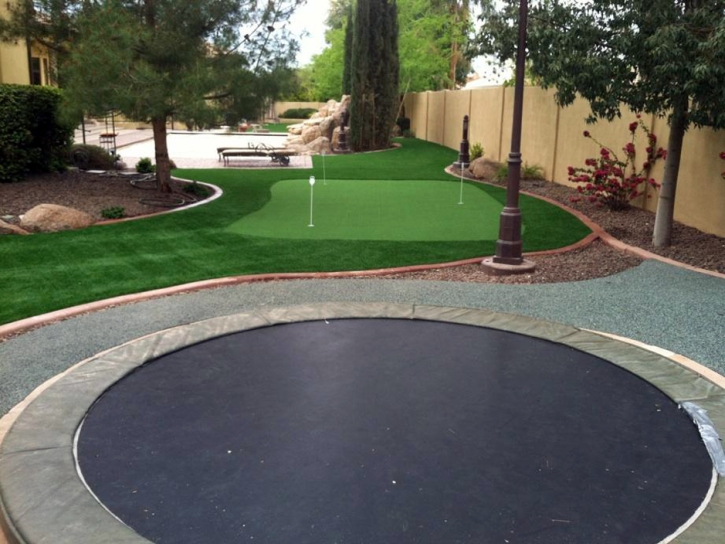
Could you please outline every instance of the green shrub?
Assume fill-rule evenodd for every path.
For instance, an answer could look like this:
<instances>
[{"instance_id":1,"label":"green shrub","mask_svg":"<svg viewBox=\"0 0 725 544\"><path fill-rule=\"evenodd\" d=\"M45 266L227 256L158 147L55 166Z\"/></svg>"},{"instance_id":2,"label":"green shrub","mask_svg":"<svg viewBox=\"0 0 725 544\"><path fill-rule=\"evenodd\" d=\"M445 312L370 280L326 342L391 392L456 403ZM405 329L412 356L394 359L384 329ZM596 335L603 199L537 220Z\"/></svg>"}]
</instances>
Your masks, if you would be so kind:
<instances>
[{"instance_id":1,"label":"green shrub","mask_svg":"<svg viewBox=\"0 0 725 544\"><path fill-rule=\"evenodd\" d=\"M295 119L310 119L311 115L317 112L317 109L313 108L292 108L285 111L281 116L282 118Z\"/></svg>"},{"instance_id":2,"label":"green shrub","mask_svg":"<svg viewBox=\"0 0 725 544\"><path fill-rule=\"evenodd\" d=\"M106 219L117 219L125 217L125 208L121 206L112 206L114 207L105 208L101 210L101 216Z\"/></svg>"},{"instance_id":3,"label":"green shrub","mask_svg":"<svg viewBox=\"0 0 725 544\"><path fill-rule=\"evenodd\" d=\"M60 90L55 88L25 85L0 85L0 182L19 181L29 174L56 171L62 171L65 167L69 149L72 141L73 127L60 121L58 111L62 96Z\"/></svg>"},{"instance_id":4,"label":"green shrub","mask_svg":"<svg viewBox=\"0 0 725 544\"><path fill-rule=\"evenodd\" d=\"M494 179L497 181L501 182L506 180L508 176L508 166L506 165L501 165L503 166L499 167L497 171Z\"/></svg>"},{"instance_id":5,"label":"green shrub","mask_svg":"<svg viewBox=\"0 0 725 544\"><path fill-rule=\"evenodd\" d=\"M116 157L108 153L106 149L96 145L74 144L71 148L70 155L68 163L82 170L110 170L114 168Z\"/></svg>"},{"instance_id":6,"label":"green shrub","mask_svg":"<svg viewBox=\"0 0 725 544\"><path fill-rule=\"evenodd\" d=\"M530 165L525 162L521 169L521 179L532 180L545 180L543 169L540 165ZM508 176L508 165L502 165L498 170L495 177L496 181L505 181Z\"/></svg>"},{"instance_id":7,"label":"green shrub","mask_svg":"<svg viewBox=\"0 0 725 544\"><path fill-rule=\"evenodd\" d=\"M404 138L415 138L415 131L411 129L406 129L408 130L404 130L402 134Z\"/></svg>"},{"instance_id":8,"label":"green shrub","mask_svg":"<svg viewBox=\"0 0 725 544\"><path fill-rule=\"evenodd\" d=\"M210 196L211 192L208 187L197 183L194 181L193 183L187 184L184 186L183 190L188 193L193 194L201 198L205 198Z\"/></svg>"},{"instance_id":9,"label":"green shrub","mask_svg":"<svg viewBox=\"0 0 725 544\"><path fill-rule=\"evenodd\" d=\"M411 122L409 118L405 117L401 117L396 120L396 125L400 128L401 132L402 133L403 133L407 130L411 130L410 129Z\"/></svg>"},{"instance_id":10,"label":"green shrub","mask_svg":"<svg viewBox=\"0 0 725 544\"><path fill-rule=\"evenodd\" d=\"M483 156L484 154L484 149L480 143L475 143L470 146L469 153L469 160L472 161Z\"/></svg>"},{"instance_id":11,"label":"green shrub","mask_svg":"<svg viewBox=\"0 0 725 544\"><path fill-rule=\"evenodd\" d=\"M155 165L152 162L150 158L144 157L137 162L135 166L137 172L140 173L147 174L154 173L156 169Z\"/></svg>"},{"instance_id":12,"label":"green shrub","mask_svg":"<svg viewBox=\"0 0 725 544\"><path fill-rule=\"evenodd\" d=\"M545 180L544 172L542 167L538 165L530 165L527 163L525 163L522 169L521 175L522 179L533 180Z\"/></svg>"}]
</instances>

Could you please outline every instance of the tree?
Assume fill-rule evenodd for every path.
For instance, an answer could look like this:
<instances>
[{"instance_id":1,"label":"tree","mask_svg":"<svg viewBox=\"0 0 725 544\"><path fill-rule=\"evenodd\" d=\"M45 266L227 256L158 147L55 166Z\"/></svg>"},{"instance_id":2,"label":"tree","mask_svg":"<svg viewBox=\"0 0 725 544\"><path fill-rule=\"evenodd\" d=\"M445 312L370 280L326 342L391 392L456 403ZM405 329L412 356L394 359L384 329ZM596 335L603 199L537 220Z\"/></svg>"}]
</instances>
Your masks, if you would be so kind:
<instances>
[{"instance_id":1,"label":"tree","mask_svg":"<svg viewBox=\"0 0 725 544\"><path fill-rule=\"evenodd\" d=\"M398 99L399 73L397 8L395 0L358 0L354 23L352 78L352 89L350 111L350 144L355 151L366 151L390 147L391 132L398 110Z\"/></svg>"},{"instance_id":2,"label":"tree","mask_svg":"<svg viewBox=\"0 0 725 544\"><path fill-rule=\"evenodd\" d=\"M345 37L344 27L326 30L325 36L328 46L320 53L312 57L310 69L311 99L318 101L326 101L330 99L339 100L343 90L344 41Z\"/></svg>"},{"instance_id":3,"label":"tree","mask_svg":"<svg viewBox=\"0 0 725 544\"><path fill-rule=\"evenodd\" d=\"M447 24L448 30L447 34L450 41L449 73L449 77L451 84L451 88L455 88L455 85L458 80L458 65L463 62L465 58L463 53L468 41L468 35L471 28L471 24L469 0L436 0L440 6L448 10Z\"/></svg>"},{"instance_id":4,"label":"tree","mask_svg":"<svg viewBox=\"0 0 725 544\"><path fill-rule=\"evenodd\" d=\"M293 57L296 44L288 40L288 33L277 32L301 0L271 0L260 5L253 0L53 0L23 0L14 11L10 22L0 28L4 37L18 35L35 39L56 51L58 56L59 81L66 91L68 111L101 115L110 110L119 111L129 119L150 122L153 128L159 189L170 191L170 165L166 141L166 123L170 116L190 120L207 120L213 110L232 113L253 107L258 112L263 101L265 76L285 66Z\"/></svg>"},{"instance_id":5,"label":"tree","mask_svg":"<svg viewBox=\"0 0 725 544\"><path fill-rule=\"evenodd\" d=\"M344 62L343 67L342 93L345 95L349 95L352 90L353 37L353 25L352 6L349 6L347 10L347 20L345 26L345 33L343 55Z\"/></svg>"},{"instance_id":6,"label":"tree","mask_svg":"<svg viewBox=\"0 0 725 544\"><path fill-rule=\"evenodd\" d=\"M590 102L592 113L590 120L620 116L620 105L625 104L634 110L667 117L670 127L665 170L659 197L652 243L657 247L670 245L676 191L683 139L688 126L725 128L725 94L720 84L725 78L725 0L593 0L577 3L554 0L541 0L533 5L530 14L528 47L533 75L539 78L544 87L556 86L556 101L563 106L571 104L578 94ZM480 53L495 53L501 60L514 58L517 0L507 0L502 10L497 10L492 0L481 0L484 8L482 17L483 25L476 39Z\"/></svg>"},{"instance_id":7,"label":"tree","mask_svg":"<svg viewBox=\"0 0 725 544\"><path fill-rule=\"evenodd\" d=\"M448 10L440 5L434 5L431 0L399 0L398 5L399 23L402 30L399 42L401 92L416 92L451 88L453 84L449 77L450 63L449 53L451 40L448 32Z\"/></svg>"},{"instance_id":8,"label":"tree","mask_svg":"<svg viewBox=\"0 0 725 544\"><path fill-rule=\"evenodd\" d=\"M414 92L452 88L465 81L471 64L466 57L471 26L469 13L456 12L446 0L397 0L399 35L398 39L400 92ZM294 95L298 99L325 100L334 96L331 83L339 81L342 73L342 94L351 94L351 86L346 83L352 63L352 13L351 0L332 0L329 15L326 21L327 28L326 37L327 47L321 54L314 57L311 65L302 69L299 74L306 87L306 91ZM455 71L455 79L450 75ZM451 51L457 48L456 55Z\"/></svg>"}]
</instances>

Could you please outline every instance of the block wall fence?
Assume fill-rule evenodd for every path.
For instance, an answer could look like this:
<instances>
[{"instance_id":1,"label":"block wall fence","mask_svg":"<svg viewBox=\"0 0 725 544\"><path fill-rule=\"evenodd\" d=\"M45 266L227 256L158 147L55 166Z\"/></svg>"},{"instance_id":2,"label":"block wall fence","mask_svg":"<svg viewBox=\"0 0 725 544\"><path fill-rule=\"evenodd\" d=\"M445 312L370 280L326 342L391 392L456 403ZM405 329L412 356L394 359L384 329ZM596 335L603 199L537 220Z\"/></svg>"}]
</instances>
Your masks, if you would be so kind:
<instances>
[{"instance_id":1,"label":"block wall fence","mask_svg":"<svg viewBox=\"0 0 725 544\"><path fill-rule=\"evenodd\" d=\"M581 99L566 108L559 108L554 101L554 91L529 86L525 88L522 135L522 158L525 163L542 166L547 179L565 185L574 185L567 181L568 166L583 166L585 158L598 156L599 148L593 141L582 136L586 129L603 144L618 152L629 140L629 124L636 119L635 114L626 108L622 109L622 117L611 122L601 121L589 126L584 122L590 111L587 101ZM510 87L487 87L482 89L415 93L407 94L404 101L405 115L411 119L411 127L416 137L458 150L461 141L463 115L469 115L469 142L482 144L487 158L506 163L510 147L514 89ZM721 176L725 163L718 155L725 150L725 131L691 128L685 135L676 197L675 220L705 232L725 237L725 181ZM646 125L657 137L659 145L666 148L669 132L666 118L643 114L642 118ZM657 190L648 186L646 196L635 200L635 205L655 212L657 204ZM643 161L644 150L647 146L646 138L640 130L637 141L638 165ZM660 160L652 171L652 177L661 182L665 163Z\"/></svg>"},{"instance_id":2,"label":"block wall fence","mask_svg":"<svg viewBox=\"0 0 725 544\"><path fill-rule=\"evenodd\" d=\"M310 108L319 109L327 103L323 102L283 102L279 101L274 103L268 115L274 118L280 117L283 113L289 109L293 109Z\"/></svg>"}]
</instances>

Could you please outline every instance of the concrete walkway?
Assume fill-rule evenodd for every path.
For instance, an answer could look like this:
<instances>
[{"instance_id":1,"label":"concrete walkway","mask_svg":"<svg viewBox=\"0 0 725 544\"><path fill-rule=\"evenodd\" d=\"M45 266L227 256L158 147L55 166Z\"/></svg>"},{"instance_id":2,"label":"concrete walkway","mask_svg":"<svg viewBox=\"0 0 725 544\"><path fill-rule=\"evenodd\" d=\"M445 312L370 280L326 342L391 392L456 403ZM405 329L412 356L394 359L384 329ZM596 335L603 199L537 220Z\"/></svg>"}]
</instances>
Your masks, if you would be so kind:
<instances>
[{"instance_id":1,"label":"concrete walkway","mask_svg":"<svg viewBox=\"0 0 725 544\"><path fill-rule=\"evenodd\" d=\"M244 284L154 299L79 316L43 327L0 343L0 414L4 414L40 384L74 364L101 351L147 334L178 325L256 308L330 301L380 301L489 309L531 316L583 328L612 333L664 348L688 357L725 375L725 280L654 261L645 261L642 265L613 276L583 282L533 285L511 285L369 279L342 279L287 281Z\"/></svg>"}]
</instances>

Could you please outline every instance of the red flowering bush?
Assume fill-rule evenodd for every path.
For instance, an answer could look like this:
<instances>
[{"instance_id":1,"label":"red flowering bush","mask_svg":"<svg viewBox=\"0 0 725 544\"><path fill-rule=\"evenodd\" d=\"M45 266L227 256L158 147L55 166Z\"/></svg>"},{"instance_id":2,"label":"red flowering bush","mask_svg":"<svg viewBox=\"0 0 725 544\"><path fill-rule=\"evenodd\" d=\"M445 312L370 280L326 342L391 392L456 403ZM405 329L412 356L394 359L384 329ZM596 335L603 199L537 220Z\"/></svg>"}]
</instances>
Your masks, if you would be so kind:
<instances>
[{"instance_id":1,"label":"red flowering bush","mask_svg":"<svg viewBox=\"0 0 725 544\"><path fill-rule=\"evenodd\" d=\"M584 167L568 167L569 181L578 183L577 191L582 195L586 195L589 201L604 205L613 210L621 210L629 207L629 202L644 193L640 188L643 183L647 183L654 187L661 185L648 176L656 160L666 158L666 150L660 147L655 152L656 136L650 132L638 115L637 120L629 124L630 140L622 149L623 160L611 149L601 144L588 131L584 131L583 136L591 139L601 147L599 157L586 159ZM637 131L640 128L646 133L649 144L646 150L646 158L638 170L635 162L637 149L634 143ZM583 197L571 197L571 201L580 201Z\"/></svg>"}]
</instances>

